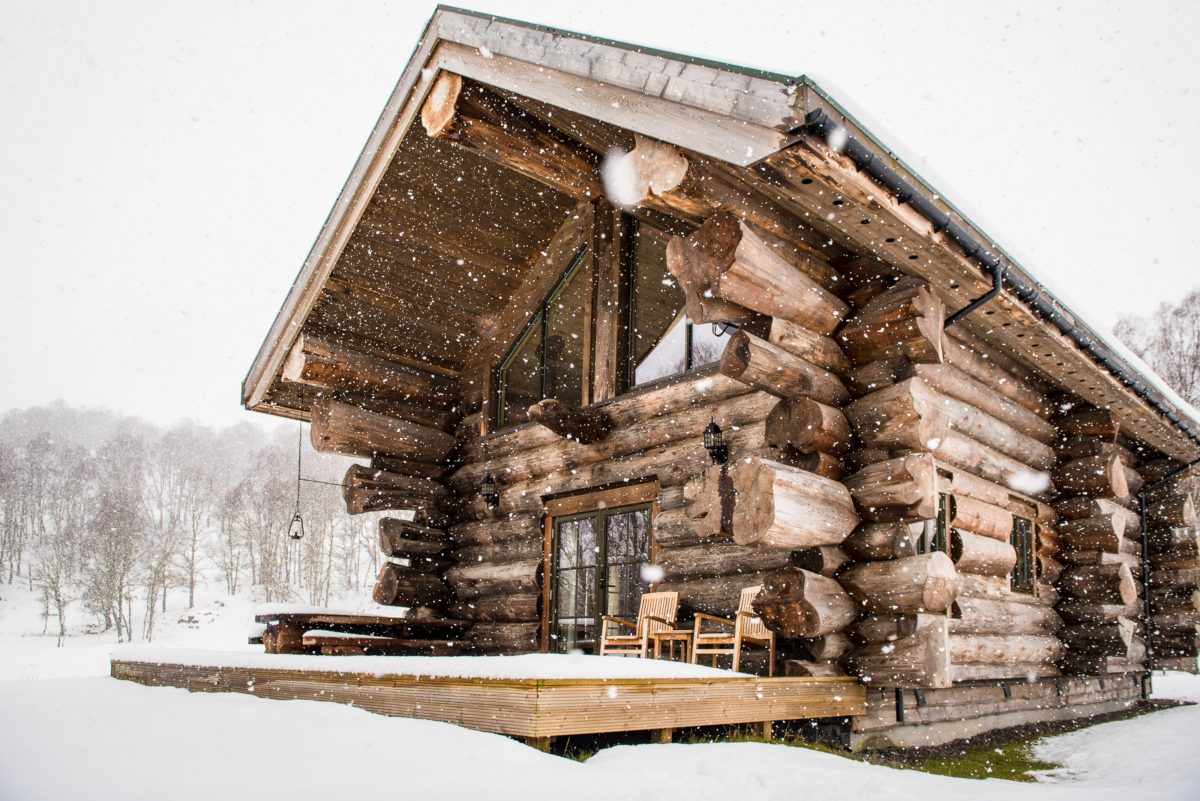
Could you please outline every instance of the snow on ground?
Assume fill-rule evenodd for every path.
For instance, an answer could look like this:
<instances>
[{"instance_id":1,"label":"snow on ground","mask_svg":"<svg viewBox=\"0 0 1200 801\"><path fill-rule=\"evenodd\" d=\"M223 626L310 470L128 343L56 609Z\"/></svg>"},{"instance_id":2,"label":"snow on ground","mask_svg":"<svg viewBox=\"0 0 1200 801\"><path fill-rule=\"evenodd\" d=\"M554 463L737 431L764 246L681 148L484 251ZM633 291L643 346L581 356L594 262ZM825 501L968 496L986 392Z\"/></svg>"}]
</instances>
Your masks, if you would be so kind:
<instances>
[{"instance_id":1,"label":"snow on ground","mask_svg":"<svg viewBox=\"0 0 1200 801\"><path fill-rule=\"evenodd\" d=\"M752 743L645 745L608 748L582 764L536 751L510 739L433 722L383 717L342 705L309 701L278 701L237 694L193 694L175 688L152 688L107 678L108 656L116 637L75 627L64 648L56 648L54 636L42 636L37 602L12 587L0 587L0 799L7 801L117 801L246 798L330 799L386 794L418 799L639 799L789 799L800 797L912 801L965 796L986 801L1127 801L1144 798L1169 801L1200 800L1200 706L1171 709L1130 720L1111 722L1046 740L1037 747L1037 756L1064 766L1035 784L955 779L867 764L804 748ZM246 645L246 630L255 610L249 601L206 593L197 609L168 613L151 647L236 651L220 659L256 658L260 646ZM1200 701L1200 677L1174 674L1155 677L1156 696ZM486 671L554 672L574 663L517 657L486 664ZM648 663L612 658L613 670L645 669Z\"/></svg>"}]
</instances>

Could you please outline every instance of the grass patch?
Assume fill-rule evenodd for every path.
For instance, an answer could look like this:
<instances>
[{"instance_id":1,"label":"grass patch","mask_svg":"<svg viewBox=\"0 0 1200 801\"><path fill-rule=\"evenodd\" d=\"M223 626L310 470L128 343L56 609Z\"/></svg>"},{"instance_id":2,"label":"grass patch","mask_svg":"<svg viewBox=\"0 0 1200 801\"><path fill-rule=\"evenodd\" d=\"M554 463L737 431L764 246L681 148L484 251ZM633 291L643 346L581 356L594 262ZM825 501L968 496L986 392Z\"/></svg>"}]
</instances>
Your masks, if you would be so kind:
<instances>
[{"instance_id":1,"label":"grass patch","mask_svg":"<svg viewBox=\"0 0 1200 801\"><path fill-rule=\"evenodd\" d=\"M1039 760L1032 755L1036 739L997 746L987 746L964 749L961 755L927 759L901 766L932 774L972 779L987 779L992 778L1025 782L1036 781L1029 772L1056 769L1059 765Z\"/></svg>"}]
</instances>

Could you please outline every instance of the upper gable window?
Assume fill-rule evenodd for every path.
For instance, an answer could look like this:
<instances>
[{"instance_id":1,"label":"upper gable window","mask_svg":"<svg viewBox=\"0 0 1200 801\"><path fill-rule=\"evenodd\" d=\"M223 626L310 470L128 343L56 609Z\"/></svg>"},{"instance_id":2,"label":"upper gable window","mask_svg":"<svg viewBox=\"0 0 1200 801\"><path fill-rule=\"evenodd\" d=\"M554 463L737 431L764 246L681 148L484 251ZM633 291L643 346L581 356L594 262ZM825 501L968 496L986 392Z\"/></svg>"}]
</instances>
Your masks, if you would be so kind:
<instances>
[{"instance_id":1,"label":"upper gable window","mask_svg":"<svg viewBox=\"0 0 1200 801\"><path fill-rule=\"evenodd\" d=\"M590 287L583 267L587 250L583 249L575 257L562 277L536 310L533 317L498 366L495 383L498 426L512 425L528 419L528 407L545 398L554 398L575 406L580 405L583 398L585 334L585 315Z\"/></svg>"},{"instance_id":2,"label":"upper gable window","mask_svg":"<svg viewBox=\"0 0 1200 801\"><path fill-rule=\"evenodd\" d=\"M711 326L692 324L685 314L684 293L668 270L666 260L667 235L631 219L630 224L629 314L626 385L632 387L665 378L718 360L723 345L711 331Z\"/></svg>"}]
</instances>

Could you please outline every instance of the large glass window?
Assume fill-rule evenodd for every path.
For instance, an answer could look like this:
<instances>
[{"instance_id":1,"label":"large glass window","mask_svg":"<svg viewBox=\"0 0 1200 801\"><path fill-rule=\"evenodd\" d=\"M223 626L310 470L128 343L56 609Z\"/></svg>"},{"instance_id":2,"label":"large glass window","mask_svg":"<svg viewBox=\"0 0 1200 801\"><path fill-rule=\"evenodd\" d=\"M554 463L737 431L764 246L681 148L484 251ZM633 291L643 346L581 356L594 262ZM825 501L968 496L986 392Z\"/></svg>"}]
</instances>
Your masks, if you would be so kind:
<instances>
[{"instance_id":1,"label":"large glass window","mask_svg":"<svg viewBox=\"0 0 1200 801\"><path fill-rule=\"evenodd\" d=\"M641 504L555 518L553 553L553 609L550 632L551 640L550 650L561 652L575 650L594 651L600 617L610 615L631 618L636 616L641 596L649 587L642 579L642 565L649 560L651 504Z\"/></svg>"},{"instance_id":2,"label":"large glass window","mask_svg":"<svg viewBox=\"0 0 1200 801\"><path fill-rule=\"evenodd\" d=\"M583 395L585 336L585 315L590 287L584 265L585 250L577 254L559 282L538 308L530 322L499 365L496 374L496 422L499 427L526 421L528 406L546 398L554 398L576 406L581 404Z\"/></svg>"},{"instance_id":3,"label":"large glass window","mask_svg":"<svg viewBox=\"0 0 1200 801\"><path fill-rule=\"evenodd\" d=\"M713 334L710 325L694 325L688 320L684 308L684 294L667 268L666 253L667 235L631 220L629 254L630 266L628 366L626 380L628 386L637 386L676 374L718 360L724 343Z\"/></svg>"}]
</instances>

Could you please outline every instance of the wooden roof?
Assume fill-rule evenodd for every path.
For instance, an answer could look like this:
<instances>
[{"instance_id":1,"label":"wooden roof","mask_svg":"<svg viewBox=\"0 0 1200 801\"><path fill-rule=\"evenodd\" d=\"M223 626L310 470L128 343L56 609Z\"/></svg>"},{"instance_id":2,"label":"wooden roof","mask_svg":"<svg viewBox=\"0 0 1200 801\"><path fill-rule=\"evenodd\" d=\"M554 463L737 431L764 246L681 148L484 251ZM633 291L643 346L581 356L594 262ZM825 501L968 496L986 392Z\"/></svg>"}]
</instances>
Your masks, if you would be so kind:
<instances>
[{"instance_id":1,"label":"wooden roof","mask_svg":"<svg viewBox=\"0 0 1200 801\"><path fill-rule=\"evenodd\" d=\"M846 159L803 131L808 111L823 108L912 182L937 194L809 80L755 72L439 6L274 323L243 384L243 403L250 409L306 419L312 390L280 379L284 361L301 331L392 362L455 376L485 357L504 325L505 307L543 281L538 260L576 213L579 200L444 140L428 137L416 118L440 70L456 73L502 97L593 160L613 146L631 148L635 132L677 146L690 158L773 202L820 235L810 243L813 249L874 255L900 269L930 279L950 310L960 308L986 291L990 283L979 267L908 207L890 197ZM1004 295L960 324L1024 365L1093 404L1115 408L1131 434L1176 459L1200 458L1199 445L1020 301ZM965 218L940 198L943 209Z\"/></svg>"}]
</instances>

